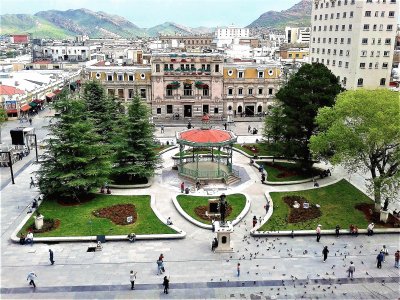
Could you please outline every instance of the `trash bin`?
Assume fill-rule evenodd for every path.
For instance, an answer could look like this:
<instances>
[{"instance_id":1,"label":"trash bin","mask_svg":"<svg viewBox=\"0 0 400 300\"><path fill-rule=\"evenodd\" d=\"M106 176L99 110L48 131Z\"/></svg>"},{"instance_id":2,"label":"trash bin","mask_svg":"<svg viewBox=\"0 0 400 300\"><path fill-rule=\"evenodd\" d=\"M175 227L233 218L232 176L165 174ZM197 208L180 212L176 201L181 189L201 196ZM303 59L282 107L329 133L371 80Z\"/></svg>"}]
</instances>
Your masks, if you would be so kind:
<instances>
[{"instance_id":1,"label":"trash bin","mask_svg":"<svg viewBox=\"0 0 400 300\"><path fill-rule=\"evenodd\" d=\"M185 194L189 194L190 190L188 187L186 187L185 192Z\"/></svg>"}]
</instances>

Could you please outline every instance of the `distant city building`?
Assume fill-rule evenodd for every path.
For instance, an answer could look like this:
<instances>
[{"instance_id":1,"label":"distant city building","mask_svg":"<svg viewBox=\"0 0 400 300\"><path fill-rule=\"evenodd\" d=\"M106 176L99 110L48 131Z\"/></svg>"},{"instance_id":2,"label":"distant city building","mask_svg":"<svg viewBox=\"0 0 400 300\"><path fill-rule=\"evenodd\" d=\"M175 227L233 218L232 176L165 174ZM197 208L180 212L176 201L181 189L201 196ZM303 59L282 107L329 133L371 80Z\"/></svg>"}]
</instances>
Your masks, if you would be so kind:
<instances>
[{"instance_id":1,"label":"distant city building","mask_svg":"<svg viewBox=\"0 0 400 300\"><path fill-rule=\"evenodd\" d=\"M348 89L363 88L373 89L379 87L387 87L389 83L392 65L395 43L397 22L399 11L399 0L315 0L313 4L311 22L312 20L311 51L311 62L318 62L324 64L337 76L344 87Z\"/></svg>"},{"instance_id":2,"label":"distant city building","mask_svg":"<svg viewBox=\"0 0 400 300\"><path fill-rule=\"evenodd\" d=\"M159 38L163 44L167 44L169 49L181 48L192 49L197 49L210 48L213 38L211 35L198 35L182 36L176 35L172 36L168 35L161 35Z\"/></svg>"},{"instance_id":3,"label":"distant city building","mask_svg":"<svg viewBox=\"0 0 400 300\"><path fill-rule=\"evenodd\" d=\"M29 35L25 34L22 34L18 35L10 35L10 42L16 44L25 44L29 42Z\"/></svg>"},{"instance_id":4,"label":"distant city building","mask_svg":"<svg viewBox=\"0 0 400 300\"><path fill-rule=\"evenodd\" d=\"M249 28L244 28L231 25L232 26L222 27L218 27L215 32L215 35L217 39L224 39L243 38L248 38L249 36Z\"/></svg>"},{"instance_id":5,"label":"distant city building","mask_svg":"<svg viewBox=\"0 0 400 300\"><path fill-rule=\"evenodd\" d=\"M310 41L311 28L309 27L286 27L285 30L285 38L286 42L290 44L299 43L304 44L308 44Z\"/></svg>"}]
</instances>

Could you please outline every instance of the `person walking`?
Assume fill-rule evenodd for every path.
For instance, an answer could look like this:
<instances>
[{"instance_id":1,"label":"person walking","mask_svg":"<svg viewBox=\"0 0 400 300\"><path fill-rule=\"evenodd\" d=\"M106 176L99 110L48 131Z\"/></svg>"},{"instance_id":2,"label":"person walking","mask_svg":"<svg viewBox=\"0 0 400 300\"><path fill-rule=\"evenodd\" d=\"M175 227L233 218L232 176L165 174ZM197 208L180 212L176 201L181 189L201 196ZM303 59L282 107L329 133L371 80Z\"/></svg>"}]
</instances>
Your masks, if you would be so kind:
<instances>
[{"instance_id":1,"label":"person walking","mask_svg":"<svg viewBox=\"0 0 400 300\"><path fill-rule=\"evenodd\" d=\"M253 216L252 225L253 223L253 228L256 226L257 222L257 217L255 216Z\"/></svg>"},{"instance_id":2,"label":"person walking","mask_svg":"<svg viewBox=\"0 0 400 300\"><path fill-rule=\"evenodd\" d=\"M348 271L348 277L352 279L353 279L353 274L355 271L355 267L353 263L353 260L352 262L351 260L350 265L347 271Z\"/></svg>"},{"instance_id":3,"label":"person walking","mask_svg":"<svg viewBox=\"0 0 400 300\"><path fill-rule=\"evenodd\" d=\"M181 193L184 193L185 185L183 181L180 186L181 190Z\"/></svg>"},{"instance_id":4,"label":"person walking","mask_svg":"<svg viewBox=\"0 0 400 300\"><path fill-rule=\"evenodd\" d=\"M32 285L34 289L35 287L36 289L36 285L34 281L36 276L37 279L37 276L32 270L29 274L28 272L27 281L29 281L29 285Z\"/></svg>"},{"instance_id":5,"label":"person walking","mask_svg":"<svg viewBox=\"0 0 400 300\"><path fill-rule=\"evenodd\" d=\"M134 272L132 269L130 272L130 276L131 290L135 290L135 285L134 287L135 283L136 277L137 272Z\"/></svg>"},{"instance_id":6,"label":"person walking","mask_svg":"<svg viewBox=\"0 0 400 300\"><path fill-rule=\"evenodd\" d=\"M323 255L323 262L325 263L327 259L329 251L328 248L328 246L324 246L322 253Z\"/></svg>"},{"instance_id":7,"label":"person walking","mask_svg":"<svg viewBox=\"0 0 400 300\"><path fill-rule=\"evenodd\" d=\"M164 289L164 293L167 294L168 294L169 284L169 280L167 276L164 276L163 283Z\"/></svg>"},{"instance_id":8,"label":"person walking","mask_svg":"<svg viewBox=\"0 0 400 300\"><path fill-rule=\"evenodd\" d=\"M157 271L157 275L159 275L163 273L162 269L163 267L163 262L161 260L157 260L157 266L158 270Z\"/></svg>"},{"instance_id":9,"label":"person walking","mask_svg":"<svg viewBox=\"0 0 400 300\"><path fill-rule=\"evenodd\" d=\"M266 214L268 213L270 206L270 204L268 200L267 201L267 202L265 206Z\"/></svg>"},{"instance_id":10,"label":"person walking","mask_svg":"<svg viewBox=\"0 0 400 300\"><path fill-rule=\"evenodd\" d=\"M237 277L241 276L240 275L240 263L238 263L237 266Z\"/></svg>"},{"instance_id":11,"label":"person walking","mask_svg":"<svg viewBox=\"0 0 400 300\"><path fill-rule=\"evenodd\" d=\"M252 128L250 127L252 126L248 125L248 133L251 133Z\"/></svg>"},{"instance_id":12,"label":"person walking","mask_svg":"<svg viewBox=\"0 0 400 300\"><path fill-rule=\"evenodd\" d=\"M316 229L316 241L318 242L320 241L321 233L321 225L319 224Z\"/></svg>"},{"instance_id":13,"label":"person walking","mask_svg":"<svg viewBox=\"0 0 400 300\"><path fill-rule=\"evenodd\" d=\"M381 252L377 255L377 268L381 269L382 267L382 263L384 260L384 254L385 253Z\"/></svg>"},{"instance_id":14,"label":"person walking","mask_svg":"<svg viewBox=\"0 0 400 300\"><path fill-rule=\"evenodd\" d=\"M265 183L265 179L266 179L265 173L262 173L261 177L261 181L263 185Z\"/></svg>"},{"instance_id":15,"label":"person walking","mask_svg":"<svg viewBox=\"0 0 400 300\"><path fill-rule=\"evenodd\" d=\"M164 125L161 125L160 129L161 127L161 133L164 133Z\"/></svg>"},{"instance_id":16,"label":"person walking","mask_svg":"<svg viewBox=\"0 0 400 300\"><path fill-rule=\"evenodd\" d=\"M30 178L30 188L35 187L35 183L33 178L31 176Z\"/></svg>"},{"instance_id":17,"label":"person walking","mask_svg":"<svg viewBox=\"0 0 400 300\"><path fill-rule=\"evenodd\" d=\"M32 124L32 118L29 118L29 122L31 126Z\"/></svg>"},{"instance_id":18,"label":"person walking","mask_svg":"<svg viewBox=\"0 0 400 300\"><path fill-rule=\"evenodd\" d=\"M339 238L340 230L340 226L338 225L336 225L335 232L337 238Z\"/></svg>"},{"instance_id":19,"label":"person walking","mask_svg":"<svg viewBox=\"0 0 400 300\"><path fill-rule=\"evenodd\" d=\"M227 123L224 123L224 130L227 130Z\"/></svg>"},{"instance_id":20,"label":"person walking","mask_svg":"<svg viewBox=\"0 0 400 300\"><path fill-rule=\"evenodd\" d=\"M50 248L49 250L49 258L51 265L54 265L54 261L55 263L54 258L54 254L52 250Z\"/></svg>"},{"instance_id":21,"label":"person walking","mask_svg":"<svg viewBox=\"0 0 400 300\"><path fill-rule=\"evenodd\" d=\"M395 253L395 262L394 266L395 268L399 268L399 262L400 252L398 249Z\"/></svg>"}]
</instances>

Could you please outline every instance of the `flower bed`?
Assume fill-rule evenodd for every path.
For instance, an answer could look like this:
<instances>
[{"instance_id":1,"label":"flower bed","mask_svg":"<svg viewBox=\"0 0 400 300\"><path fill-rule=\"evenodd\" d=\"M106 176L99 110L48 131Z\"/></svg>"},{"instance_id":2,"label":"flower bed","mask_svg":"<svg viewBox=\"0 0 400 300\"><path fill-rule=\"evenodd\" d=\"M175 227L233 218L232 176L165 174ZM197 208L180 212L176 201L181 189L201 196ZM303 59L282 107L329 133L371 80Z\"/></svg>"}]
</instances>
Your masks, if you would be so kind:
<instances>
[{"instance_id":1,"label":"flower bed","mask_svg":"<svg viewBox=\"0 0 400 300\"><path fill-rule=\"evenodd\" d=\"M321 217L321 212L319 208L314 205L311 204L306 198L299 196L294 195L292 196L284 196L283 201L289 206L290 210L290 212L288 218L288 222L291 223L295 223L302 222L310 220ZM303 203L309 203L309 208L303 208ZM296 201L299 205L298 209L293 207Z\"/></svg>"},{"instance_id":2,"label":"flower bed","mask_svg":"<svg viewBox=\"0 0 400 300\"><path fill-rule=\"evenodd\" d=\"M137 213L134 205L130 204L119 204L117 205L111 206L99 209L100 210L94 210L92 214L97 217L110 219L114 224L121 225L128 225L133 223L136 222L137 218ZM127 222L127 217L133 217L132 222Z\"/></svg>"}]
</instances>

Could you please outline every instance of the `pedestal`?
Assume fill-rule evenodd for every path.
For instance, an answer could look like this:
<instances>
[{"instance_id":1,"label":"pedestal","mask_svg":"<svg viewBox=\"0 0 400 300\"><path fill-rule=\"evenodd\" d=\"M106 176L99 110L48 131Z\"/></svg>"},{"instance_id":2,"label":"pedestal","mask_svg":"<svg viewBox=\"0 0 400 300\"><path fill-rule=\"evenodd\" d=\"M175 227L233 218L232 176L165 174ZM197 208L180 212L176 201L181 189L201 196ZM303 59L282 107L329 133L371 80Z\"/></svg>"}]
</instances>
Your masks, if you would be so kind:
<instances>
[{"instance_id":1,"label":"pedestal","mask_svg":"<svg viewBox=\"0 0 400 300\"><path fill-rule=\"evenodd\" d=\"M388 218L389 214L389 211L386 210L386 211L381 210L380 213L380 221L385 222L383 223L387 223Z\"/></svg>"},{"instance_id":2,"label":"pedestal","mask_svg":"<svg viewBox=\"0 0 400 300\"><path fill-rule=\"evenodd\" d=\"M233 233L233 226L230 222L226 222L222 225L221 226L221 222L217 221L214 223L215 229L215 233L217 234L218 246L215 250L215 252L221 253L234 252L231 241L231 233Z\"/></svg>"},{"instance_id":3,"label":"pedestal","mask_svg":"<svg viewBox=\"0 0 400 300\"><path fill-rule=\"evenodd\" d=\"M35 222L35 228L38 230L42 229L43 225L43 221L44 217L43 215L38 215L40 216L34 216Z\"/></svg>"}]
</instances>

